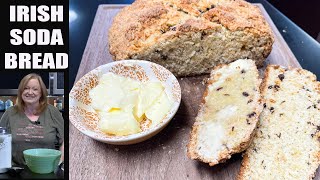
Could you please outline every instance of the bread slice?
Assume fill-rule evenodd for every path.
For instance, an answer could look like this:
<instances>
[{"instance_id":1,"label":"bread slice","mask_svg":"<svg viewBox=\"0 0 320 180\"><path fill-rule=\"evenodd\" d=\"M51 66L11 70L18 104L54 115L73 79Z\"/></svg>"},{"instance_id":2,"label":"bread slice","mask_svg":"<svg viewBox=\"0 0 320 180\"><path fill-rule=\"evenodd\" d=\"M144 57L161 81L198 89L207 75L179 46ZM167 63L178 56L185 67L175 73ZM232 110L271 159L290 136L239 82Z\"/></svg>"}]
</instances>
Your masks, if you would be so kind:
<instances>
[{"instance_id":1,"label":"bread slice","mask_svg":"<svg viewBox=\"0 0 320 180\"><path fill-rule=\"evenodd\" d=\"M270 54L274 40L272 30L264 18L259 8L243 0L199 0L195 1L177 0L136 0L135 2L121 10L115 17L109 30L108 38L109 42L109 50L114 60L137 59L149 60L165 67L177 76L190 76L205 73L209 73L212 68L219 64L229 63L239 59L254 59L257 65L262 65L266 57Z\"/></svg>"},{"instance_id":2,"label":"bread slice","mask_svg":"<svg viewBox=\"0 0 320 180\"><path fill-rule=\"evenodd\" d=\"M318 140L320 127L320 83L316 81L316 76L306 70L300 69L285 69L275 65L269 65L266 70L265 77L261 87L262 95L265 101L264 108L260 116L259 124L257 128L257 132L250 147L245 151L238 179L240 180L273 179L289 180L298 179L313 179L320 162L320 144Z\"/></svg>"},{"instance_id":3,"label":"bread slice","mask_svg":"<svg viewBox=\"0 0 320 180\"><path fill-rule=\"evenodd\" d=\"M241 59L229 64L217 67L212 71L203 98L202 103L191 132L190 141L187 147L187 153L189 158L199 160L209 164L211 167L230 158L232 154L241 152L248 147L258 120L258 117L262 109L262 104L260 101L260 92L259 90L260 82L258 71L254 61Z\"/></svg>"}]
</instances>

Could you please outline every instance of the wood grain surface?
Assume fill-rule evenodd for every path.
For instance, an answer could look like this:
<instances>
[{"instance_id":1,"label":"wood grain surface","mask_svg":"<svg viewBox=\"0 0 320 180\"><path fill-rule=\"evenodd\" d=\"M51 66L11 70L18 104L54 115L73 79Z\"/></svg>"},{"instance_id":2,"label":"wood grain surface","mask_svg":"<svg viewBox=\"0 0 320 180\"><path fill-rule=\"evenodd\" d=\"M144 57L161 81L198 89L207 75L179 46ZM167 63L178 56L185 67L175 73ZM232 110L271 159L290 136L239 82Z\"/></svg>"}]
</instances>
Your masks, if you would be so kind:
<instances>
[{"instance_id":1,"label":"wood grain surface","mask_svg":"<svg viewBox=\"0 0 320 180\"><path fill-rule=\"evenodd\" d=\"M189 134L198 110L204 87L204 80L209 75L202 75L202 76L179 78L179 82L182 90L182 98L180 107L176 115L164 130L152 138L144 142L135 145L119 146L105 144L94 140L82 134L70 123L69 142L69 178L78 180L81 179L117 179L166 179L173 180L188 179L204 179L229 180L236 179L240 167L241 159L241 154L232 155L232 158L225 163L211 167L204 163L188 159L186 155L186 146L189 140ZM77 75L76 81L92 69L112 61L111 56L108 51L108 40L107 33L113 18L124 5L100 5L97 11ZM266 19L271 26L275 35L275 41L272 52L266 60L266 64L277 64L285 66L301 67L261 4L255 4L260 7Z\"/></svg>"}]
</instances>

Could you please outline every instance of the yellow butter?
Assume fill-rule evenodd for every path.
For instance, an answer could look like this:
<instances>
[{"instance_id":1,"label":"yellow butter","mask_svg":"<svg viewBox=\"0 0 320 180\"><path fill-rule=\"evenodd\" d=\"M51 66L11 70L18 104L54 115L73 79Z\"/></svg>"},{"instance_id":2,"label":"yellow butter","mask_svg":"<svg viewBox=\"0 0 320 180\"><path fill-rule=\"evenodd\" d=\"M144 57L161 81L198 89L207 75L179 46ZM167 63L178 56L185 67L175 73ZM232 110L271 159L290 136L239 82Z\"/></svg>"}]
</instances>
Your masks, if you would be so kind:
<instances>
[{"instance_id":1,"label":"yellow butter","mask_svg":"<svg viewBox=\"0 0 320 180\"><path fill-rule=\"evenodd\" d=\"M152 122L151 127L153 127L160 123L165 117L166 115L170 110L173 104L173 100L169 99L165 92L164 90L159 97L148 109L145 114L147 118L151 120Z\"/></svg>"},{"instance_id":2,"label":"yellow butter","mask_svg":"<svg viewBox=\"0 0 320 180\"><path fill-rule=\"evenodd\" d=\"M96 110L100 118L98 125L98 128L103 132L115 135L127 135L141 132L140 123L146 118L152 121L151 127L153 127L162 121L171 108L173 101L167 95L164 90L164 88L160 82L145 82L143 83L135 80L110 73L106 73L101 76L99 80L99 84L94 88L90 90L89 95L92 100L91 106Z\"/></svg>"},{"instance_id":3,"label":"yellow butter","mask_svg":"<svg viewBox=\"0 0 320 180\"><path fill-rule=\"evenodd\" d=\"M89 95L92 101L92 106L95 110L100 111L108 111L112 108L120 108L120 106L122 99L125 94L121 88L120 84L115 83L113 84L100 84L98 85L89 92ZM109 99L108 100L108 101L105 100Z\"/></svg>"},{"instance_id":4,"label":"yellow butter","mask_svg":"<svg viewBox=\"0 0 320 180\"><path fill-rule=\"evenodd\" d=\"M106 133L120 136L123 135L135 134L136 133L141 132L140 125L135 119L131 111L116 111L114 112L101 112L99 113L100 117L100 122L99 120L98 126L101 131Z\"/></svg>"},{"instance_id":5,"label":"yellow butter","mask_svg":"<svg viewBox=\"0 0 320 180\"><path fill-rule=\"evenodd\" d=\"M144 87L140 89L140 94L139 92L138 100L136 108L134 112L136 113L135 115L139 118L143 115L154 102L159 98L160 94L164 91L164 87L162 86L160 82L148 82L150 83L146 83L142 86Z\"/></svg>"}]
</instances>

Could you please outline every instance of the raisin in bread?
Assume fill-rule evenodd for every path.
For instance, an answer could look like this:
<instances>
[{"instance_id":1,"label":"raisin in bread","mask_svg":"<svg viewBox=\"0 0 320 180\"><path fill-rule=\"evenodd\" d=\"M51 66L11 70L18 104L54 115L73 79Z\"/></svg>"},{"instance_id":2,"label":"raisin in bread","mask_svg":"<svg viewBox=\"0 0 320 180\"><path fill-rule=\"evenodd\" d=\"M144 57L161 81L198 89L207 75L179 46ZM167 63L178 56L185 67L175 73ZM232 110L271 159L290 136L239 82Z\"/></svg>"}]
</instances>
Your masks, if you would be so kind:
<instances>
[{"instance_id":1,"label":"raisin in bread","mask_svg":"<svg viewBox=\"0 0 320 180\"><path fill-rule=\"evenodd\" d=\"M260 90L259 92L260 81L258 71L254 61L250 60L238 60L227 65L221 65L215 68L211 73L205 92L203 96L203 100L191 132L190 141L187 148L187 153L189 158L199 160L209 164L211 167L230 158L232 154L241 152L248 147L252 138L258 119L258 117L262 109L262 104L260 101Z\"/></svg>"},{"instance_id":2,"label":"raisin in bread","mask_svg":"<svg viewBox=\"0 0 320 180\"><path fill-rule=\"evenodd\" d=\"M239 59L243 59L247 58L255 60L257 65L262 65L265 59L271 51L274 40L271 29L262 15L259 8L243 0L200 0L196 1L176 0L136 0L135 2L121 10L115 17L109 30L108 38L109 40L109 50L114 60L133 59L140 59L149 60L159 64L165 67L178 76L185 76L210 73L211 68L219 64L229 63Z\"/></svg>"},{"instance_id":3,"label":"raisin in bread","mask_svg":"<svg viewBox=\"0 0 320 180\"><path fill-rule=\"evenodd\" d=\"M304 179L312 179L320 162L320 144L318 140L320 127L320 83L316 81L315 75L303 69L284 69L275 65L271 65L266 68L265 78L261 86L262 96L265 101L264 108L261 114L257 131L252 143L245 153L238 178L242 180L279 179L283 180Z\"/></svg>"}]
</instances>

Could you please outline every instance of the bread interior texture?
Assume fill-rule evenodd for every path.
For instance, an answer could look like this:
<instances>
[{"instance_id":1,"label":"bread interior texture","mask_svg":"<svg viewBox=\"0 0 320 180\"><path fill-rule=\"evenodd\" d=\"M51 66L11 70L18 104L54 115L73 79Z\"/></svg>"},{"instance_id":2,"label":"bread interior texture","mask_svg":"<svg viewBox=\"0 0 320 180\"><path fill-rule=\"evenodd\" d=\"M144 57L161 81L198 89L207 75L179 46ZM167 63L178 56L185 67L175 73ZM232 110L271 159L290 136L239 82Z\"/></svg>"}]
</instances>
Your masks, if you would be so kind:
<instances>
[{"instance_id":1,"label":"bread interior texture","mask_svg":"<svg viewBox=\"0 0 320 180\"><path fill-rule=\"evenodd\" d=\"M212 166L230 158L232 154L243 151L249 145L261 111L262 107L260 103L260 98L258 72L253 61L249 60L238 60L227 66L226 65L219 69L214 70L211 75L207 89L204 94L203 103L201 106L192 130L190 142L188 146L188 155L193 159L197 159L208 163Z\"/></svg>"}]
</instances>

